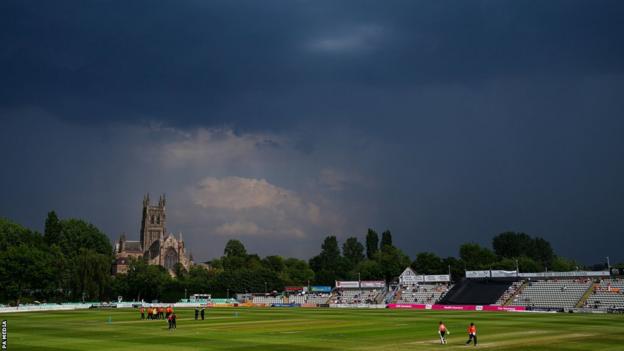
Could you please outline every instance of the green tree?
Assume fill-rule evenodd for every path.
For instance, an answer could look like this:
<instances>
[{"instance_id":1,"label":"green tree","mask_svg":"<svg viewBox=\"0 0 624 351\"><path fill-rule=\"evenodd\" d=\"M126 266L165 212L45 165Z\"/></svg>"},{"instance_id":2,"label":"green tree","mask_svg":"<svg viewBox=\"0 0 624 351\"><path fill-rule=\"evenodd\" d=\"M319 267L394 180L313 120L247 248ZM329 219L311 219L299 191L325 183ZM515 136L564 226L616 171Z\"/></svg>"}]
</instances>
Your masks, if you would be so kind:
<instances>
[{"instance_id":1,"label":"green tree","mask_svg":"<svg viewBox=\"0 0 624 351\"><path fill-rule=\"evenodd\" d=\"M531 256L533 249L533 239L528 235L524 233L508 232L504 232L494 237L492 241L492 246L496 255L502 258L517 258L521 256Z\"/></svg>"},{"instance_id":2,"label":"green tree","mask_svg":"<svg viewBox=\"0 0 624 351\"><path fill-rule=\"evenodd\" d=\"M98 253L92 249L80 248L78 255L74 259L72 286L73 286L74 298L91 301L106 300L105 292L110 285L110 277L111 259L110 255Z\"/></svg>"},{"instance_id":3,"label":"green tree","mask_svg":"<svg viewBox=\"0 0 624 351\"><path fill-rule=\"evenodd\" d=\"M49 245L58 244L60 243L62 228L61 222L54 211L48 213L45 223L44 238L45 242Z\"/></svg>"},{"instance_id":4,"label":"green tree","mask_svg":"<svg viewBox=\"0 0 624 351\"><path fill-rule=\"evenodd\" d=\"M551 266L555 257L554 251L549 242L542 238L538 237L533 238L525 233L505 232L494 237L492 243L494 251L499 258L510 258L515 259L522 256L528 257L532 259L540 265L544 267Z\"/></svg>"},{"instance_id":5,"label":"green tree","mask_svg":"<svg viewBox=\"0 0 624 351\"><path fill-rule=\"evenodd\" d=\"M70 292L69 296L74 300L87 299L92 300L103 299L106 292L110 290L110 273L113 251L108 237L95 226L85 221L76 219L66 219L60 221L61 233L58 240L60 252L64 258L66 270L62 273L66 277L64 281L65 289Z\"/></svg>"},{"instance_id":6,"label":"green tree","mask_svg":"<svg viewBox=\"0 0 624 351\"><path fill-rule=\"evenodd\" d=\"M385 246L378 256L378 261L380 266L383 273L383 276L386 282L390 282L401 274L404 269L410 265L410 260L408 256L404 254L401 250L393 246Z\"/></svg>"},{"instance_id":7,"label":"green tree","mask_svg":"<svg viewBox=\"0 0 624 351\"><path fill-rule=\"evenodd\" d=\"M392 235L390 231L388 230L387 230L383 232L382 235L380 246L380 250L382 250L382 251L386 248L391 247L393 246L392 241Z\"/></svg>"},{"instance_id":8,"label":"green tree","mask_svg":"<svg viewBox=\"0 0 624 351\"><path fill-rule=\"evenodd\" d=\"M354 267L365 258L364 253L364 246L358 241L356 237L350 237L344 242L342 251L344 257L349 265L350 269Z\"/></svg>"},{"instance_id":9,"label":"green tree","mask_svg":"<svg viewBox=\"0 0 624 351\"><path fill-rule=\"evenodd\" d=\"M6 300L13 300L17 303L21 302L23 296L36 297L54 285L56 270L51 255L41 248L22 243L16 246L12 246L0 253L0 293Z\"/></svg>"},{"instance_id":10,"label":"green tree","mask_svg":"<svg viewBox=\"0 0 624 351\"><path fill-rule=\"evenodd\" d=\"M554 251L551 246L549 242L542 238L536 237L533 242L533 254L529 256L541 265L546 267L550 267L555 257Z\"/></svg>"},{"instance_id":11,"label":"green tree","mask_svg":"<svg viewBox=\"0 0 624 351\"><path fill-rule=\"evenodd\" d=\"M259 269L263 268L263 264L261 259L260 258L257 254L249 254L245 259L245 268L251 269L252 270Z\"/></svg>"},{"instance_id":12,"label":"green tree","mask_svg":"<svg viewBox=\"0 0 624 351\"><path fill-rule=\"evenodd\" d=\"M544 267L540 266L540 264L530 257L522 256L518 258L519 270L522 272L540 272L544 270Z\"/></svg>"},{"instance_id":13,"label":"green tree","mask_svg":"<svg viewBox=\"0 0 624 351\"><path fill-rule=\"evenodd\" d=\"M576 270L576 269L579 265L576 261L559 256L556 256L553 261L552 264L551 270L561 272L572 271Z\"/></svg>"},{"instance_id":14,"label":"green tree","mask_svg":"<svg viewBox=\"0 0 624 351\"><path fill-rule=\"evenodd\" d=\"M355 269L356 273L359 273L362 280L384 280L384 273L380 264L380 263L375 260L364 260L357 265Z\"/></svg>"},{"instance_id":15,"label":"green tree","mask_svg":"<svg viewBox=\"0 0 624 351\"><path fill-rule=\"evenodd\" d=\"M223 266L224 270L234 270L241 269L247 266L247 252L243 244L238 240L229 240L226 244L224 251L224 257L222 258Z\"/></svg>"},{"instance_id":16,"label":"green tree","mask_svg":"<svg viewBox=\"0 0 624 351\"><path fill-rule=\"evenodd\" d=\"M279 273L283 271L285 267L285 263L283 258L280 256L274 255L272 256L268 256L263 259L262 262L263 267L264 267L275 272Z\"/></svg>"},{"instance_id":17,"label":"green tree","mask_svg":"<svg viewBox=\"0 0 624 351\"><path fill-rule=\"evenodd\" d=\"M155 265L149 265L143 260L134 260L132 259L129 264L127 281L128 279L129 293L139 301L144 300L149 302L155 299L159 299L165 286L171 278L169 274L164 267Z\"/></svg>"},{"instance_id":18,"label":"green tree","mask_svg":"<svg viewBox=\"0 0 624 351\"><path fill-rule=\"evenodd\" d=\"M280 277L285 284L295 286L293 285L302 286L307 285L309 282L314 280L314 271L311 269L306 261L293 258L289 258L284 261L285 268L280 276Z\"/></svg>"},{"instance_id":19,"label":"green tree","mask_svg":"<svg viewBox=\"0 0 624 351\"><path fill-rule=\"evenodd\" d=\"M490 250L479 245L475 243L467 243L460 246L460 257L462 261L466 264L467 269L472 270L486 269L490 269L492 264L496 263L496 255Z\"/></svg>"},{"instance_id":20,"label":"green tree","mask_svg":"<svg viewBox=\"0 0 624 351\"><path fill-rule=\"evenodd\" d=\"M418 254L411 266L417 273L429 275L430 274L443 274L448 273L447 267L443 262L441 258L435 254L430 252L423 252Z\"/></svg>"},{"instance_id":21,"label":"green tree","mask_svg":"<svg viewBox=\"0 0 624 351\"><path fill-rule=\"evenodd\" d=\"M509 258L502 258L504 259L499 260L492 265L493 270L494 269L507 270L515 270L516 266L515 259Z\"/></svg>"},{"instance_id":22,"label":"green tree","mask_svg":"<svg viewBox=\"0 0 624 351\"><path fill-rule=\"evenodd\" d=\"M26 228L18 224L6 219L0 218L0 251L6 250L10 247L22 244L33 245L39 245L41 241L40 236Z\"/></svg>"},{"instance_id":23,"label":"green tree","mask_svg":"<svg viewBox=\"0 0 624 351\"><path fill-rule=\"evenodd\" d=\"M340 253L338 242L335 236L328 236L325 239L321 247L322 249L320 254L310 259L309 264L315 274L315 281L320 284L327 285L333 284L335 280L342 279L346 276L347 269L346 269L344 260Z\"/></svg>"},{"instance_id":24,"label":"green tree","mask_svg":"<svg viewBox=\"0 0 624 351\"><path fill-rule=\"evenodd\" d=\"M247 256L247 252L245 247L240 240L230 239L226 244L224 250L224 255L227 257L241 257L243 258Z\"/></svg>"},{"instance_id":25,"label":"green tree","mask_svg":"<svg viewBox=\"0 0 624 351\"><path fill-rule=\"evenodd\" d=\"M379 240L377 232L372 229L369 228L366 237L366 254L368 259L373 259L377 253L379 248Z\"/></svg>"}]
</instances>

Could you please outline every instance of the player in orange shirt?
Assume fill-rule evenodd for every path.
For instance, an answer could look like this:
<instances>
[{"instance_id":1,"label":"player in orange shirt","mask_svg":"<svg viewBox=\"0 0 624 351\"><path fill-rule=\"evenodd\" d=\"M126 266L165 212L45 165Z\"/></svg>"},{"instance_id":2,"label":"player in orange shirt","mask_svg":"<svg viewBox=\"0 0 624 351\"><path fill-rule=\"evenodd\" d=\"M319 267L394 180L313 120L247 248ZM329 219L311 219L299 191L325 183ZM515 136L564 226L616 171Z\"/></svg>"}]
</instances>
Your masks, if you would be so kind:
<instances>
[{"instance_id":1,"label":"player in orange shirt","mask_svg":"<svg viewBox=\"0 0 624 351\"><path fill-rule=\"evenodd\" d=\"M446 334L450 334L450 331L448 331L445 325L441 320L439 323L439 328L438 332L440 337L440 340L441 344L446 344L447 342L446 338Z\"/></svg>"},{"instance_id":2,"label":"player in orange shirt","mask_svg":"<svg viewBox=\"0 0 624 351\"><path fill-rule=\"evenodd\" d=\"M471 341L474 340L474 346L478 345L477 344L476 325L475 327L474 323L470 323L470 325L468 329L469 338L467 342L466 341L466 345L470 344Z\"/></svg>"}]
</instances>

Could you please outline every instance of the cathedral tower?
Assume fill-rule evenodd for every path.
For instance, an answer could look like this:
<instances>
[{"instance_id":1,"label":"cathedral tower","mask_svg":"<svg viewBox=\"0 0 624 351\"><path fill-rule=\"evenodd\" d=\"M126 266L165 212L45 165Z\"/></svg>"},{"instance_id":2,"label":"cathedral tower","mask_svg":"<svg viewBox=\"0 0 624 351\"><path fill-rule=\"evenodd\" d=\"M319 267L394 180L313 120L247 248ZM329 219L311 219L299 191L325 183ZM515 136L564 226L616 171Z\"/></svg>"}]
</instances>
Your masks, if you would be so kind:
<instances>
[{"instance_id":1,"label":"cathedral tower","mask_svg":"<svg viewBox=\"0 0 624 351\"><path fill-rule=\"evenodd\" d=\"M143 251L151 250L150 249L153 243L162 240L166 233L166 222L165 205L166 201L164 195L160 196L159 200L157 205L151 205L149 194L144 197L143 204L140 238Z\"/></svg>"}]
</instances>

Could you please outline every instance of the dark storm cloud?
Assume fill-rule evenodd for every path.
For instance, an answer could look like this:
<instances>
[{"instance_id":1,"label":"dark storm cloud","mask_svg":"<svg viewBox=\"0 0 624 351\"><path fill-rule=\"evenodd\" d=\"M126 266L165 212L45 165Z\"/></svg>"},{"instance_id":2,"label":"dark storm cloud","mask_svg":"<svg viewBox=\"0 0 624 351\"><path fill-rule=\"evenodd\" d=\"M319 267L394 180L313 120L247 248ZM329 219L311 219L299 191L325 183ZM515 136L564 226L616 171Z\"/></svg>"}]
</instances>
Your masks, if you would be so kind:
<instances>
[{"instance_id":1,"label":"dark storm cloud","mask_svg":"<svg viewBox=\"0 0 624 351\"><path fill-rule=\"evenodd\" d=\"M166 1L71 1L38 2L6 1L0 3L0 110L3 159L20 166L0 176L3 184L11 184L0 203L2 214L36 226L49 208L95 220L112 236L137 226L134 205L146 191L174 193L178 222L171 222L208 258L218 253L227 232L247 232L246 242L265 253L282 252L306 257L315 253L322 236L332 232L340 236L364 233L367 226L393 229L396 241L411 255L427 250L453 256L459 243L473 241L488 244L492 235L510 229L547 237L562 254L592 262L607 254L624 258L611 248L622 244L622 211L624 160L624 69L624 3L617 1ZM278 188L291 194L292 219L270 230L294 234L294 244L273 244L262 237L265 212L241 214L232 209L206 210L188 191L208 182L230 189L232 184L261 184L268 193ZM317 207L340 217L324 222L313 216Z\"/></svg>"},{"instance_id":2,"label":"dark storm cloud","mask_svg":"<svg viewBox=\"0 0 624 351\"><path fill-rule=\"evenodd\" d=\"M362 89L371 88L384 91L377 98L382 100L400 90L427 84L477 84L496 76L544 74L548 75L621 73L624 56L619 20L624 14L621 2L522 2L488 1L479 2L405 1L388 4L375 1L342 2L226 1L192 2L98 2L58 1L41 3L3 2L0 39L3 43L0 72L4 79L0 103L5 106L32 103L82 122L102 119L143 120L156 117L177 125L201 125L213 123L239 124L243 127L273 128L307 118L328 115L333 119L374 118L376 114L366 113L370 103L362 100ZM407 111L393 114L402 119ZM349 100L351 91L358 104Z\"/></svg>"}]
</instances>

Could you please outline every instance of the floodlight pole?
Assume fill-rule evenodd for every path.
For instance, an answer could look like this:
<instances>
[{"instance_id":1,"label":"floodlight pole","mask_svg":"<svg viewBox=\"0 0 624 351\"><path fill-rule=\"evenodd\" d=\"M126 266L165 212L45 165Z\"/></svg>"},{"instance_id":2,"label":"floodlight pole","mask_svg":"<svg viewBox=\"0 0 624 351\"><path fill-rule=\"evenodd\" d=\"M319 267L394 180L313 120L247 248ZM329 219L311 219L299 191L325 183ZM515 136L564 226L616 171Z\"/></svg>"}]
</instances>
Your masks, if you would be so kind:
<instances>
[{"instance_id":1,"label":"floodlight pole","mask_svg":"<svg viewBox=\"0 0 624 351\"><path fill-rule=\"evenodd\" d=\"M609 256L606 256L607 266L607 267L610 273L611 269Z\"/></svg>"}]
</instances>

